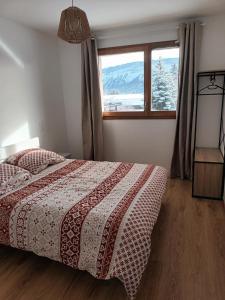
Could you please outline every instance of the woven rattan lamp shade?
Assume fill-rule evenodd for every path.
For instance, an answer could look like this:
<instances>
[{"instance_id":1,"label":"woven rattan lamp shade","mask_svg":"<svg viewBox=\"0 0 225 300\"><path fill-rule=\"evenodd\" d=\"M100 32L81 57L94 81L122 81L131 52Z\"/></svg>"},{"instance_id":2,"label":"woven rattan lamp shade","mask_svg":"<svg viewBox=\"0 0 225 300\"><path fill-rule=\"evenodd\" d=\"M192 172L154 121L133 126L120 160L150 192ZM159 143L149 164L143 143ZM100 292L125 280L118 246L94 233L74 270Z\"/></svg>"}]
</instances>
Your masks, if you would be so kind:
<instances>
[{"instance_id":1,"label":"woven rattan lamp shade","mask_svg":"<svg viewBox=\"0 0 225 300\"><path fill-rule=\"evenodd\" d=\"M87 17L85 12L80 9L76 7L72 6L62 11L60 21L58 32L58 36L62 39L70 43L80 43L85 40L91 37L91 33L90 28Z\"/></svg>"}]
</instances>

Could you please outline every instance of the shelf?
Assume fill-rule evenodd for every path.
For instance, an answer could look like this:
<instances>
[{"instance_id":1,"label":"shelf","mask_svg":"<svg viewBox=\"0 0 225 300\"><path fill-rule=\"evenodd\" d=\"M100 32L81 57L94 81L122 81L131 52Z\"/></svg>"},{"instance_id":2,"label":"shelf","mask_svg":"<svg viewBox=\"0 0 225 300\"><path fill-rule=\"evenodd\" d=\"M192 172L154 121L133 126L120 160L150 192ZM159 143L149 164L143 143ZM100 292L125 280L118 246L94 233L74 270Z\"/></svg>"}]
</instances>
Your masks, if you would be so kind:
<instances>
[{"instance_id":1,"label":"shelf","mask_svg":"<svg viewBox=\"0 0 225 300\"><path fill-rule=\"evenodd\" d=\"M224 161L223 157L219 149L217 148L196 148L195 151L195 162L201 162L218 163L223 163Z\"/></svg>"},{"instance_id":2,"label":"shelf","mask_svg":"<svg viewBox=\"0 0 225 300\"><path fill-rule=\"evenodd\" d=\"M224 146L224 128L225 124L222 117L225 98L225 70L218 70L214 71L199 72L197 78L196 113L196 120L194 136L194 145L196 145L196 134L199 128L198 121L198 117L199 109L198 104L200 100L204 106L204 99L205 101L209 95L213 101L221 101L220 114L216 113L215 118L218 118L219 125L218 127L219 133L217 135L216 132L212 133L218 137L218 141L215 147L198 147L194 146L193 157L192 191L192 196L200 198L209 199L222 200L224 193L225 156L221 151ZM204 117L207 123L207 116Z\"/></svg>"},{"instance_id":3,"label":"shelf","mask_svg":"<svg viewBox=\"0 0 225 300\"><path fill-rule=\"evenodd\" d=\"M217 76L221 76L225 75L225 70L218 70L214 71L206 71L200 72L196 75L199 77L204 77L208 76L207 77L213 74L215 74Z\"/></svg>"}]
</instances>

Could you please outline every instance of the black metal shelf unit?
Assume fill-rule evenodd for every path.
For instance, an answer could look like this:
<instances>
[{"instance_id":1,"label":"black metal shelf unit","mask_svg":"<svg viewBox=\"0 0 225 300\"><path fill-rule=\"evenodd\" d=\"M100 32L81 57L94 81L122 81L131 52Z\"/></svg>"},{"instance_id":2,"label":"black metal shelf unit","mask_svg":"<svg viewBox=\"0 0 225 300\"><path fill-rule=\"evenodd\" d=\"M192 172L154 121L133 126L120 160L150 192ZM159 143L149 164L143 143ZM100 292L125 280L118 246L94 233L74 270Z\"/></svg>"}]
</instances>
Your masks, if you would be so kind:
<instances>
[{"instance_id":1,"label":"black metal shelf unit","mask_svg":"<svg viewBox=\"0 0 225 300\"><path fill-rule=\"evenodd\" d=\"M225 141L224 122L223 118L224 112L225 86L225 70L223 71L215 71L199 72L197 75L197 88L196 101L195 122L194 139L193 162L192 195L194 197L218 200L223 200L224 188L225 162L224 155L225 157ZM213 148L200 147L196 147L196 136L198 121L199 98L204 98L201 96L222 96L218 101L221 101L220 110L220 121L217 147ZM202 86L202 82L204 82L204 86Z\"/></svg>"}]
</instances>

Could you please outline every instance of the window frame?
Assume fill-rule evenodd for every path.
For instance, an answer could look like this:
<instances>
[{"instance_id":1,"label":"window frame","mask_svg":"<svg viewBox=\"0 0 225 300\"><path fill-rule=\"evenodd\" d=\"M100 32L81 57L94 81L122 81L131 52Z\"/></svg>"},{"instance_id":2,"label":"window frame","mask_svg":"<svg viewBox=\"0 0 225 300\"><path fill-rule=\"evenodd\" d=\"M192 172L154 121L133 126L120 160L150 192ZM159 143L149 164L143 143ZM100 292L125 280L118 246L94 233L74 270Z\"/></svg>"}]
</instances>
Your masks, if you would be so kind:
<instances>
[{"instance_id":1,"label":"window frame","mask_svg":"<svg viewBox=\"0 0 225 300\"><path fill-rule=\"evenodd\" d=\"M152 77L151 76L151 56L152 50L156 49L160 49L172 47L176 47L179 48L179 44L174 39L169 41L157 42L142 44L133 45L121 46L106 48L102 48L98 49L98 56L110 55L117 54L121 54L125 53L143 51L144 53L144 111L133 111L121 112L123 111L115 112L102 112L103 116L103 119L176 119L176 111L151 111L152 92L151 90L152 86L151 81Z\"/></svg>"}]
</instances>

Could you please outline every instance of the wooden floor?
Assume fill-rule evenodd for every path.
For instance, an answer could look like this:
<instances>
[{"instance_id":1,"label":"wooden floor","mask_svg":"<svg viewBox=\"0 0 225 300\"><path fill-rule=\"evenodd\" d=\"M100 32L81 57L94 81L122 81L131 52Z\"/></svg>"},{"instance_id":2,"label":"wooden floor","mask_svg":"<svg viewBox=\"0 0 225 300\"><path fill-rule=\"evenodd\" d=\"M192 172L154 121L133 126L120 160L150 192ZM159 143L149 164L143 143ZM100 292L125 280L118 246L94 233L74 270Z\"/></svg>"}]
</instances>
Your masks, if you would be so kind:
<instances>
[{"instance_id":1,"label":"wooden floor","mask_svg":"<svg viewBox=\"0 0 225 300\"><path fill-rule=\"evenodd\" d=\"M166 198L162 206L161 212L153 233L152 242L152 250L150 260L144 276L140 290L137 296L137 300L225 300L225 211L223 202L217 201L207 201L192 199L190 182L175 180L171 180ZM42 299L51 300L61 299L66 300L123 300L127 299L123 286L118 280L104 281L96 280L87 273L74 270L61 264L24 252L0 246L0 300L15 300L19 299L28 300Z\"/></svg>"}]
</instances>

